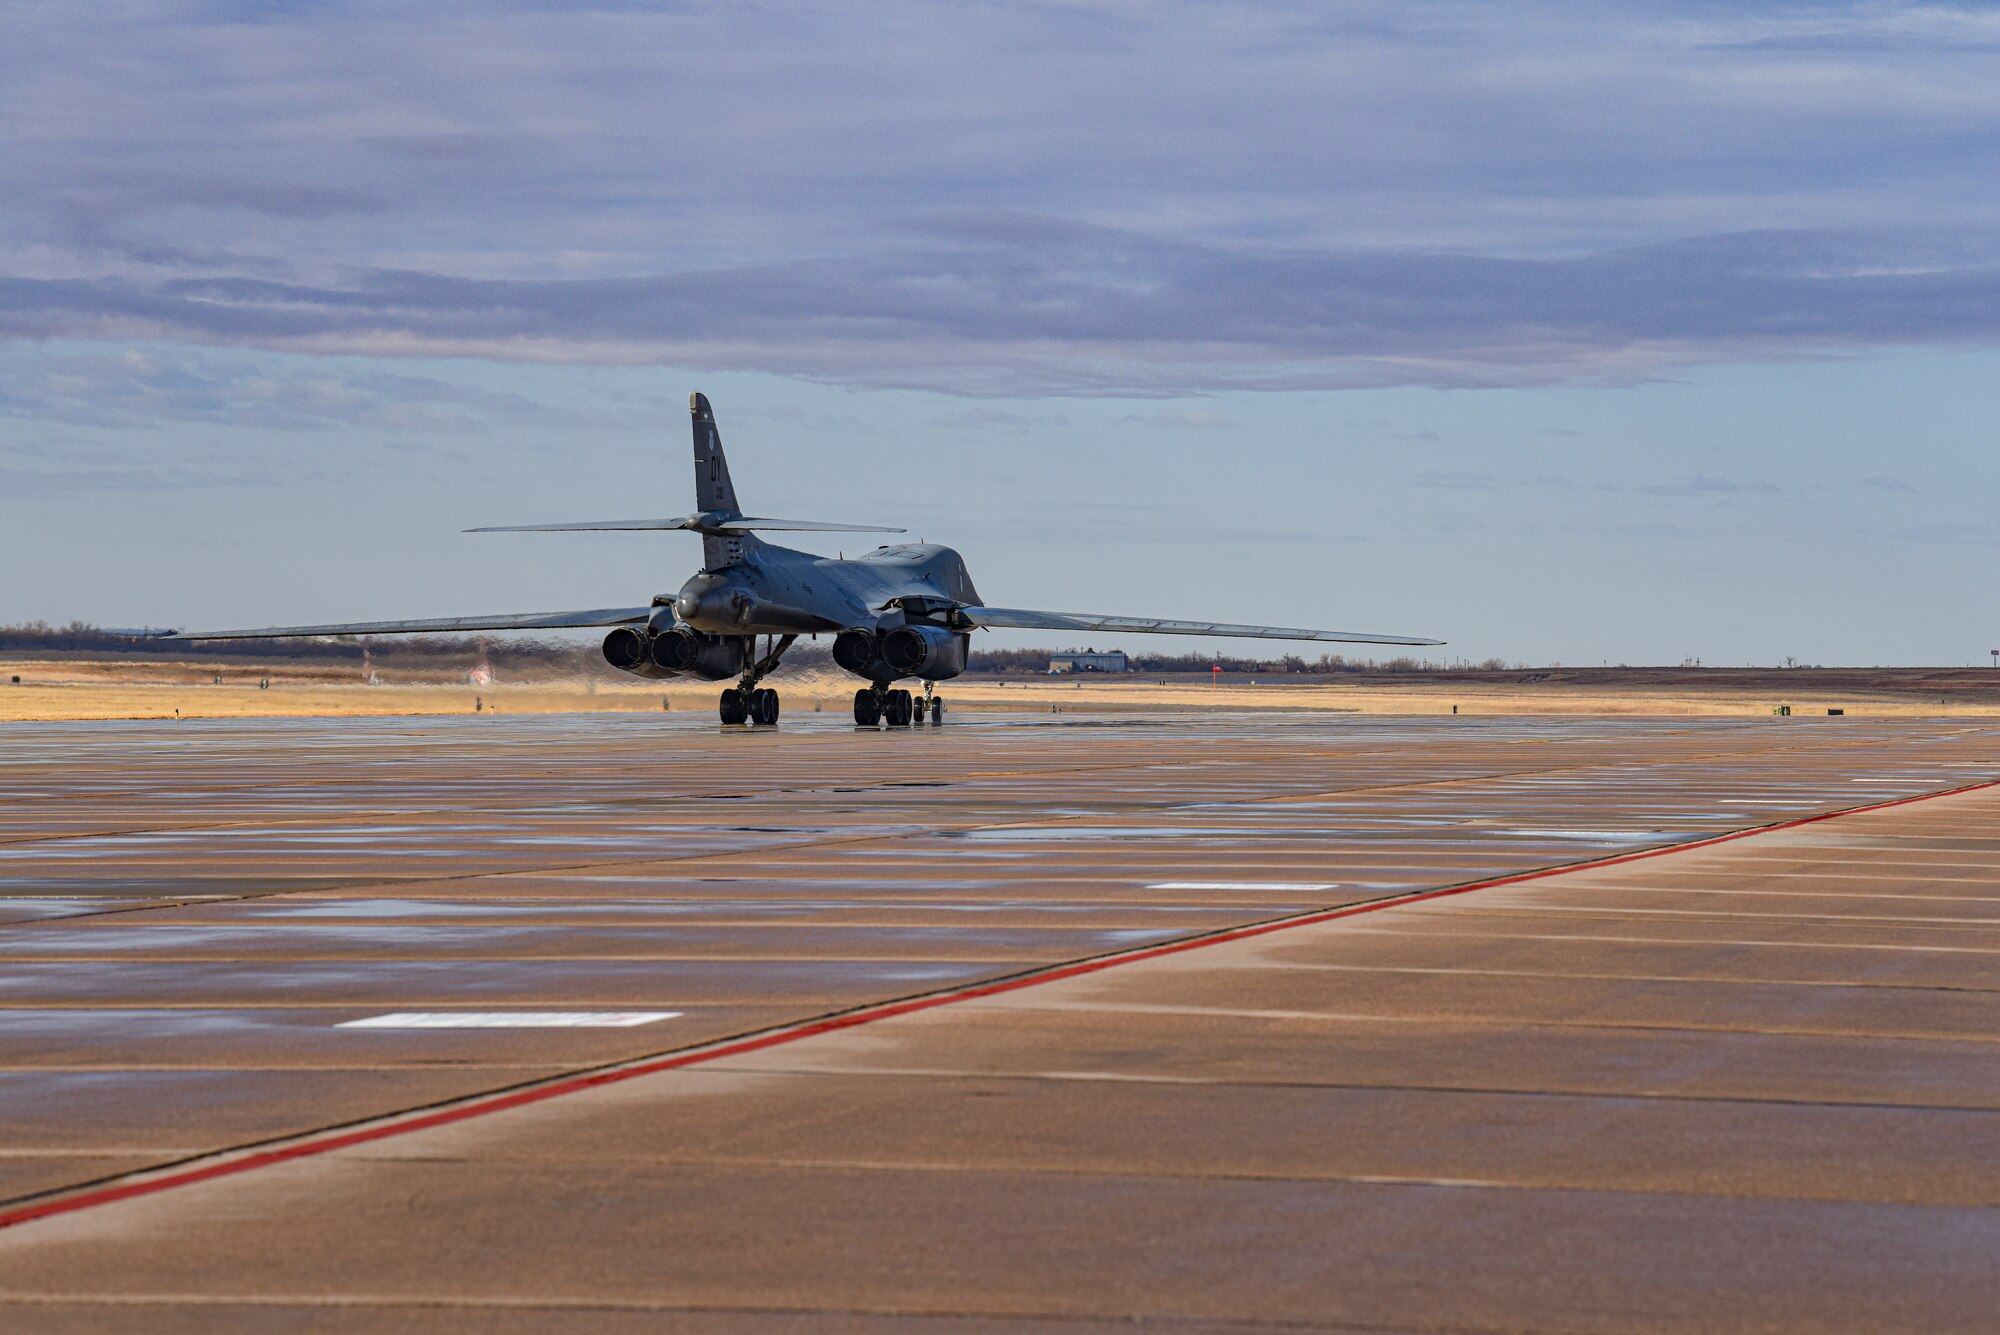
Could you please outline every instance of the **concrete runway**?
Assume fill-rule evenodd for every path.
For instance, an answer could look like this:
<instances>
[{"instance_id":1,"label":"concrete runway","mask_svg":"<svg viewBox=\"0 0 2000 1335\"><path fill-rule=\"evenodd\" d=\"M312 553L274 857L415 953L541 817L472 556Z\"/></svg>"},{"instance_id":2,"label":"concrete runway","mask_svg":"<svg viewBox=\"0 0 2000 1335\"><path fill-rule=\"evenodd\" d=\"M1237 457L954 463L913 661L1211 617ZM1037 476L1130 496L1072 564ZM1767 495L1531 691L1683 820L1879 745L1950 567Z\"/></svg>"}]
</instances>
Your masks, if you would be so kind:
<instances>
[{"instance_id":1,"label":"concrete runway","mask_svg":"<svg viewBox=\"0 0 2000 1335\"><path fill-rule=\"evenodd\" d=\"M1065 1329L1138 1316L1196 1329L1991 1329L2000 1205L2000 790L1939 798L1631 860L1630 854L2000 778L2000 728L1967 721L1477 719L1316 716L983 716L921 731L862 733L828 715L749 733L678 716L9 725L0 747L0 1273L7 1330L418 1329ZM619 1028L343 1028L397 1012L671 1013ZM1320 911L1333 914L1181 950L1174 942ZM1439 898L1417 891L1528 876Z\"/></svg>"}]
</instances>

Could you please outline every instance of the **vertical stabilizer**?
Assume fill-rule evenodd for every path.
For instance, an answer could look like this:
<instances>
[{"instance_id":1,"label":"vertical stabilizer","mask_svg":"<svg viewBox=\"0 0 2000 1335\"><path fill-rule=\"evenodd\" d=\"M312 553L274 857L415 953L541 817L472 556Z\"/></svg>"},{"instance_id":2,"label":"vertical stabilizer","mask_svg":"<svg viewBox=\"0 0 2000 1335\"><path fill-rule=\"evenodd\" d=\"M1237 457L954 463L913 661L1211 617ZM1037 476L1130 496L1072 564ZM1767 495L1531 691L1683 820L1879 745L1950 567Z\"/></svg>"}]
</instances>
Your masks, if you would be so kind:
<instances>
[{"instance_id":1,"label":"vertical stabilizer","mask_svg":"<svg viewBox=\"0 0 2000 1335\"><path fill-rule=\"evenodd\" d=\"M697 509L701 514L740 517L741 513L711 405L704 395L696 391L690 395ZM738 563L758 539L747 533L704 534L704 569L719 570Z\"/></svg>"},{"instance_id":2,"label":"vertical stabilizer","mask_svg":"<svg viewBox=\"0 0 2000 1335\"><path fill-rule=\"evenodd\" d=\"M704 513L720 512L732 518L741 514L713 413L706 396L696 391L690 397L697 490L697 511Z\"/></svg>"}]
</instances>

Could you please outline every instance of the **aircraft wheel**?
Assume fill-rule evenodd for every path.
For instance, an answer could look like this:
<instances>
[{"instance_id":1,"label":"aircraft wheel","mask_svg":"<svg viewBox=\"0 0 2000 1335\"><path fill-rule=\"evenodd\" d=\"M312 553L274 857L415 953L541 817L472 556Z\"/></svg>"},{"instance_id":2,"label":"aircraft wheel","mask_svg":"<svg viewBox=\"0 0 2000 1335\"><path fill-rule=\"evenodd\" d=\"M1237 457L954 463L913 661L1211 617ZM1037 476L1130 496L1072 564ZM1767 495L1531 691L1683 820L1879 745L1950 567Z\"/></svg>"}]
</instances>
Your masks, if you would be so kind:
<instances>
[{"instance_id":1,"label":"aircraft wheel","mask_svg":"<svg viewBox=\"0 0 2000 1335\"><path fill-rule=\"evenodd\" d=\"M745 692L732 688L724 691L721 695L719 709L721 722L726 725L740 725L748 720L749 704Z\"/></svg>"},{"instance_id":2,"label":"aircraft wheel","mask_svg":"<svg viewBox=\"0 0 2000 1335\"><path fill-rule=\"evenodd\" d=\"M755 723L767 726L775 725L779 719L780 705L778 694L775 690L764 688L752 692L749 713L750 717Z\"/></svg>"},{"instance_id":3,"label":"aircraft wheel","mask_svg":"<svg viewBox=\"0 0 2000 1335\"><path fill-rule=\"evenodd\" d=\"M912 724L920 724L924 723L927 701L921 696L912 695Z\"/></svg>"},{"instance_id":4,"label":"aircraft wheel","mask_svg":"<svg viewBox=\"0 0 2000 1335\"><path fill-rule=\"evenodd\" d=\"M882 716L882 703L874 691L865 688L856 691L854 701L854 719L857 725L869 727L877 726Z\"/></svg>"},{"instance_id":5,"label":"aircraft wheel","mask_svg":"<svg viewBox=\"0 0 2000 1335\"><path fill-rule=\"evenodd\" d=\"M910 724L912 713L910 692L897 690L889 693L885 703L884 716L890 727L904 727Z\"/></svg>"},{"instance_id":6,"label":"aircraft wheel","mask_svg":"<svg viewBox=\"0 0 2000 1335\"><path fill-rule=\"evenodd\" d=\"M931 721L934 726L943 724L945 716L945 701L941 698L933 698L930 702Z\"/></svg>"}]
</instances>

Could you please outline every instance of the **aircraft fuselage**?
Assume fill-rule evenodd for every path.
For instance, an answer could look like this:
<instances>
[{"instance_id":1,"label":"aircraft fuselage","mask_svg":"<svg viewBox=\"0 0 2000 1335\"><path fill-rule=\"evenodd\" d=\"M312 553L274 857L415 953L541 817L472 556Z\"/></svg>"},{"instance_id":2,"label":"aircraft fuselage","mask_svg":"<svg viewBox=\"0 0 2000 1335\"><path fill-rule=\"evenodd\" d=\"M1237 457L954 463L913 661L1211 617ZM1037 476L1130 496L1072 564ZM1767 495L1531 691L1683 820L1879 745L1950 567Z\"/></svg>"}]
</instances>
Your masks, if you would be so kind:
<instances>
[{"instance_id":1,"label":"aircraft fuselage","mask_svg":"<svg viewBox=\"0 0 2000 1335\"><path fill-rule=\"evenodd\" d=\"M894 614L915 599L959 606L976 605L979 601L960 553L948 547L928 544L895 544L856 558L831 558L752 540L728 539L730 563L706 569L688 579L670 605L673 620L709 635L772 635L834 633L868 626L884 632L902 623Z\"/></svg>"}]
</instances>

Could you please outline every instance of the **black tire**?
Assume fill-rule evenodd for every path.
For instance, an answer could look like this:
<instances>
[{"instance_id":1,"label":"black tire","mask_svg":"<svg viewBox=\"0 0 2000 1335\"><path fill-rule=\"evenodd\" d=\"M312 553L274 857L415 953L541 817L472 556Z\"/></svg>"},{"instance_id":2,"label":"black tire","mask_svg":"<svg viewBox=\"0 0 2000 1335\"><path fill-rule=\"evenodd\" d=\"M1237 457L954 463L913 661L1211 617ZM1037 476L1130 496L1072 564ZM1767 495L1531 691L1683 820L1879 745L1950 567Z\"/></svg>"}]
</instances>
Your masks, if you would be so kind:
<instances>
[{"instance_id":1,"label":"black tire","mask_svg":"<svg viewBox=\"0 0 2000 1335\"><path fill-rule=\"evenodd\" d=\"M724 690L720 699L719 710L721 722L726 725L740 725L746 722L748 717L749 704L745 693L735 688Z\"/></svg>"},{"instance_id":2,"label":"black tire","mask_svg":"<svg viewBox=\"0 0 2000 1335\"><path fill-rule=\"evenodd\" d=\"M772 726L777 723L780 712L779 694L774 690L766 688L753 691L751 699L750 717L755 723L766 726Z\"/></svg>"},{"instance_id":3,"label":"black tire","mask_svg":"<svg viewBox=\"0 0 2000 1335\"><path fill-rule=\"evenodd\" d=\"M912 695L912 724L920 725L924 722L926 714L926 701L922 696Z\"/></svg>"},{"instance_id":4,"label":"black tire","mask_svg":"<svg viewBox=\"0 0 2000 1335\"><path fill-rule=\"evenodd\" d=\"M897 690L889 693L885 703L884 716L890 727L908 727L911 720L911 698L908 691Z\"/></svg>"},{"instance_id":5,"label":"black tire","mask_svg":"<svg viewBox=\"0 0 2000 1335\"><path fill-rule=\"evenodd\" d=\"M944 722L945 714L945 701L941 698L933 698L930 703L931 723L935 726L940 725Z\"/></svg>"},{"instance_id":6,"label":"black tire","mask_svg":"<svg viewBox=\"0 0 2000 1335\"><path fill-rule=\"evenodd\" d=\"M873 691L865 688L856 691L854 702L854 719L857 725L867 727L874 727L880 722L882 715L881 702Z\"/></svg>"}]
</instances>

